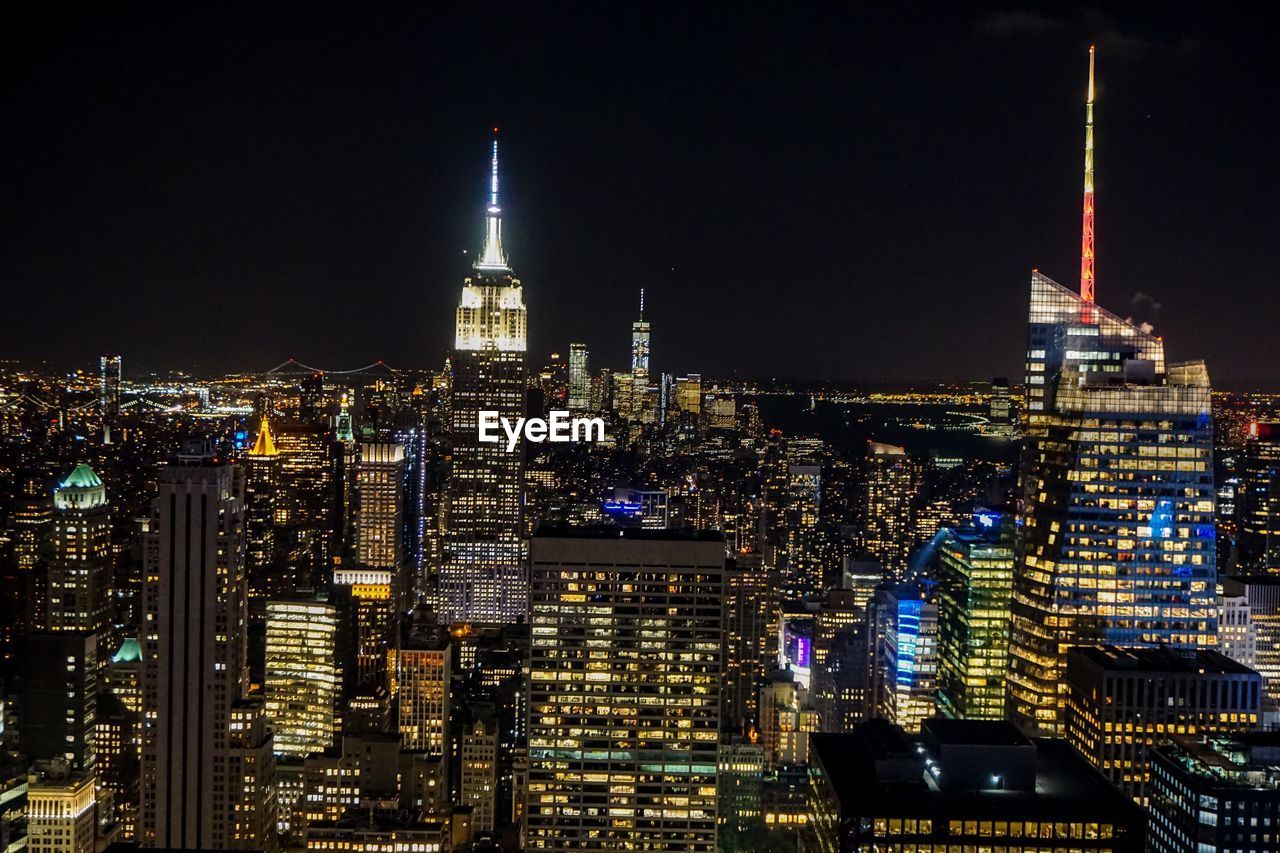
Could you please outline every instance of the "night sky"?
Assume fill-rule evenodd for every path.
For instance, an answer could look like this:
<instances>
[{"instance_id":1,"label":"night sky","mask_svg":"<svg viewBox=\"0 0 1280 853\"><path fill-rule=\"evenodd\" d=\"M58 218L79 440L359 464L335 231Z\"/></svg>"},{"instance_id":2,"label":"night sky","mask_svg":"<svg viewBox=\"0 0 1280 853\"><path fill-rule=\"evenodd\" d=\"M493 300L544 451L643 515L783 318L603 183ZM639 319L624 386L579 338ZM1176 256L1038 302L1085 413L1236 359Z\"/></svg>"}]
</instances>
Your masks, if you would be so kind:
<instances>
[{"instance_id":1,"label":"night sky","mask_svg":"<svg viewBox=\"0 0 1280 853\"><path fill-rule=\"evenodd\" d=\"M1108 310L1155 324L1173 358L1206 357L1214 380L1276 381L1280 295L1279 67L1271 27L1238 13L1115 10L844 3L843 12L781 4L754 13L741 6L558 3L383 6L292 4L157 6L46 6L39 20L8 7L3 30L0 238L0 356L87 366L102 350L122 353L128 371L265 369L291 356L330 369L384 359L394 366L439 367L450 341L461 280L480 245L490 128L500 127L507 252L527 294L533 366L575 339L590 345L594 367L623 368L640 286L646 288L656 371L831 379L964 379L1021 373L1028 277L1033 266L1073 288L1078 281L1084 93L1088 43L1098 43L1097 168L1098 300Z\"/></svg>"}]
</instances>

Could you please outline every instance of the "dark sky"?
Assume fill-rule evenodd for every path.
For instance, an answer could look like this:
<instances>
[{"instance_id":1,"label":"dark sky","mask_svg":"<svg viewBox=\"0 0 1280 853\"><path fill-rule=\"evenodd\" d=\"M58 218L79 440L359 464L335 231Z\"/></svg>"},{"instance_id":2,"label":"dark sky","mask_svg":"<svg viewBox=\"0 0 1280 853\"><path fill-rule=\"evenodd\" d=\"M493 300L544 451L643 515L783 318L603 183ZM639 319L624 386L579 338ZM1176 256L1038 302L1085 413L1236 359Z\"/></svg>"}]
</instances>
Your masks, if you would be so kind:
<instances>
[{"instance_id":1,"label":"dark sky","mask_svg":"<svg viewBox=\"0 0 1280 853\"><path fill-rule=\"evenodd\" d=\"M1206 357L1215 380L1274 380L1280 351L1280 175L1274 95L1280 83L1271 27L1240 14L1212 16L1210 3L1190 12L885 4L842 4L842 8L562 3L525 4L295 4L45 7L39 20L8 6L3 27L0 356L88 363L102 350L122 352L127 368L265 369L291 356L329 369L382 359L396 366L438 366L450 341L461 278L480 243L489 128L501 127L507 249L526 290L534 361L576 339L589 343L594 367L623 365L639 287L646 287L657 371L839 379L949 379L1020 373L1029 271L1035 266L1067 285L1078 282L1083 106L1088 43L1099 43L1097 124L1098 294L1103 307L1155 323L1173 358Z\"/></svg>"}]
</instances>

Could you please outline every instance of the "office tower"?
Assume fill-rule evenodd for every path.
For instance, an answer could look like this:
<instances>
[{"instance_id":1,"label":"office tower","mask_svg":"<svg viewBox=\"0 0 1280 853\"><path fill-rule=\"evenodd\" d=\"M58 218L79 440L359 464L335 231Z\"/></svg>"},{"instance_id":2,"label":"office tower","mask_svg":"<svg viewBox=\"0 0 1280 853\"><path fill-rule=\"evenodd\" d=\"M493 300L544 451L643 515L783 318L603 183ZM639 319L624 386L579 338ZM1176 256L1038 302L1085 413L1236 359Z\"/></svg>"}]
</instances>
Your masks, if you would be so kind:
<instances>
[{"instance_id":1,"label":"office tower","mask_svg":"<svg viewBox=\"0 0 1280 853\"><path fill-rule=\"evenodd\" d=\"M1280 822L1280 772L1276 766L1280 750L1280 732L1260 732L1239 734L1195 737L1175 736L1171 743L1150 749L1151 772L1147 850L1156 853L1180 853L1191 850L1274 850L1280 840L1276 833Z\"/></svg>"},{"instance_id":2,"label":"office tower","mask_svg":"<svg viewBox=\"0 0 1280 853\"><path fill-rule=\"evenodd\" d=\"M1011 643L1010 713L1025 731L1061 732L1064 657L1070 645L1103 642L1130 645L1168 644L1193 647L1215 644L1217 630L1216 573L1214 553L1212 443L1208 378L1202 363L1165 367L1162 340L1128 324L1036 273L1033 277L1028 385L1030 392L1021 478L1022 532L1015 578Z\"/></svg>"},{"instance_id":3,"label":"office tower","mask_svg":"<svg viewBox=\"0 0 1280 853\"><path fill-rule=\"evenodd\" d=\"M778 670L772 673L761 692L759 729L766 767L775 771L787 766L802 765L808 762L809 734L819 730L820 722L817 712L811 705L809 693L790 672Z\"/></svg>"},{"instance_id":4,"label":"office tower","mask_svg":"<svg viewBox=\"0 0 1280 853\"><path fill-rule=\"evenodd\" d=\"M1175 734L1193 735L1247 730L1259 726L1263 684L1259 674L1211 650L1180 650L1167 647L1122 649L1114 646L1075 647L1067 655L1065 733L1067 740L1118 787L1143 804L1150 775L1147 749Z\"/></svg>"},{"instance_id":5,"label":"office tower","mask_svg":"<svg viewBox=\"0 0 1280 853\"><path fill-rule=\"evenodd\" d=\"M337 821L348 810L366 802L391 804L398 801L400 769L399 763L400 741L398 735L384 734L344 735L340 749L309 757L304 762L305 789L300 822Z\"/></svg>"},{"instance_id":6,"label":"office tower","mask_svg":"<svg viewBox=\"0 0 1280 853\"><path fill-rule=\"evenodd\" d=\"M657 423L658 399L650 385L650 324L643 319L644 305L644 288L640 292L640 309L639 318L631 324L630 373L618 376L621 385L618 403L620 416L631 423L652 424Z\"/></svg>"},{"instance_id":7,"label":"office tower","mask_svg":"<svg viewBox=\"0 0 1280 853\"><path fill-rule=\"evenodd\" d=\"M1093 246L1092 137L1093 54L1091 50L1081 291L1078 295L1034 271L1031 286L1026 384L1027 408L1020 477L1020 536L1014 590L1008 708L1012 720L1027 732L1061 733L1066 649L1077 644L1208 646L1216 642L1213 446L1209 378L1203 361L1166 365L1162 339L1096 306Z\"/></svg>"},{"instance_id":8,"label":"office tower","mask_svg":"<svg viewBox=\"0 0 1280 853\"><path fill-rule=\"evenodd\" d=\"M25 470L16 473L17 486L8 523L8 531L14 574L6 578L4 612L0 613L0 661L6 669L13 665L16 652L16 639L23 632L43 629L48 624L46 615L48 570L53 507L48 487L50 477L44 470Z\"/></svg>"},{"instance_id":9,"label":"office tower","mask_svg":"<svg viewBox=\"0 0 1280 853\"><path fill-rule=\"evenodd\" d=\"M446 638L412 637L399 651L396 658L399 731L403 750L424 752L434 755L443 755L446 750L446 734L450 710L450 696L452 647Z\"/></svg>"},{"instance_id":10,"label":"office tower","mask_svg":"<svg viewBox=\"0 0 1280 853\"><path fill-rule=\"evenodd\" d=\"M76 771L93 772L96 766L95 733L100 666L97 659L98 635L88 631L32 632L20 638L18 659L20 680L19 723L18 730L22 751L32 759L59 761Z\"/></svg>"},{"instance_id":11,"label":"office tower","mask_svg":"<svg viewBox=\"0 0 1280 853\"><path fill-rule=\"evenodd\" d=\"M1227 657L1251 669L1257 669L1257 649L1255 629L1247 596L1242 584L1230 578L1222 578L1218 586L1218 650Z\"/></svg>"},{"instance_id":12,"label":"office tower","mask_svg":"<svg viewBox=\"0 0 1280 853\"><path fill-rule=\"evenodd\" d=\"M234 849L248 849L274 853L279 849L277 830L277 784L272 737L262 698L256 696L236 701L231 705L228 748L225 765L230 808L227 816L227 840L224 846ZM219 772L216 757L212 775L206 767L200 771L216 778Z\"/></svg>"},{"instance_id":13,"label":"office tower","mask_svg":"<svg viewBox=\"0 0 1280 853\"><path fill-rule=\"evenodd\" d=\"M939 546L937 601L939 623L937 708L943 716L967 719L1004 720L1006 700L1005 680L1009 662L1009 625L1015 557L1012 525L1005 525L999 514L977 513L974 525L946 532Z\"/></svg>"},{"instance_id":14,"label":"office tower","mask_svg":"<svg viewBox=\"0 0 1280 853\"><path fill-rule=\"evenodd\" d=\"M938 663L938 607L935 595L926 584L904 583L882 587L873 598L870 613L872 664L872 682L868 697L874 704L870 716L882 716L911 733L919 731L921 723L935 713Z\"/></svg>"},{"instance_id":15,"label":"office tower","mask_svg":"<svg viewBox=\"0 0 1280 853\"><path fill-rule=\"evenodd\" d=\"M821 731L847 731L857 722L865 718L870 662L866 613L856 602L857 596L853 590L836 589L829 591L827 601L819 608L815 618L812 657L812 689L814 705L819 714Z\"/></svg>"},{"instance_id":16,"label":"office tower","mask_svg":"<svg viewBox=\"0 0 1280 853\"><path fill-rule=\"evenodd\" d=\"M917 489L917 469L903 447L873 442L868 445L867 457L864 535L864 547L885 569L886 578L900 579L904 577L912 543L912 508Z\"/></svg>"},{"instance_id":17,"label":"office tower","mask_svg":"<svg viewBox=\"0 0 1280 853\"><path fill-rule=\"evenodd\" d=\"M762 824L764 776L766 769L764 750L759 740L759 732L753 729L745 736L736 736L720 744L718 759L717 794L718 802L718 821L722 847L741 850L742 845L734 846L725 842L736 834L745 832Z\"/></svg>"},{"instance_id":18,"label":"office tower","mask_svg":"<svg viewBox=\"0 0 1280 853\"><path fill-rule=\"evenodd\" d=\"M820 464L792 463L787 466L788 489L787 508L785 519L785 540L786 574L783 591L787 601L797 602L809 597L820 595L825 588L820 535L818 525L821 502L821 468Z\"/></svg>"},{"instance_id":19,"label":"office tower","mask_svg":"<svg viewBox=\"0 0 1280 853\"><path fill-rule=\"evenodd\" d=\"M725 546L719 536L671 531L571 529L533 539L531 613L532 641L529 678L529 765L526 813L526 849L556 851L611 848L642 838L655 848L713 852L716 845L716 769L721 679L720 650Z\"/></svg>"},{"instance_id":20,"label":"office tower","mask_svg":"<svg viewBox=\"0 0 1280 853\"><path fill-rule=\"evenodd\" d=\"M1273 712L1280 708L1280 577L1268 574L1222 578L1223 593L1232 596L1243 596L1247 605L1252 633L1253 663L1248 665L1263 677L1264 705L1267 710Z\"/></svg>"},{"instance_id":21,"label":"office tower","mask_svg":"<svg viewBox=\"0 0 1280 853\"><path fill-rule=\"evenodd\" d=\"M330 748L340 727L337 712L342 680L336 659L338 623L337 608L322 598L272 599L266 603L266 633L264 690L266 715L273 723L276 754L288 756L304 756Z\"/></svg>"},{"instance_id":22,"label":"office tower","mask_svg":"<svg viewBox=\"0 0 1280 853\"><path fill-rule=\"evenodd\" d=\"M569 379L568 408L575 413L589 411L591 402L591 376L589 368L589 352L585 343L571 343L569 350Z\"/></svg>"},{"instance_id":23,"label":"office tower","mask_svg":"<svg viewBox=\"0 0 1280 853\"><path fill-rule=\"evenodd\" d=\"M99 361L99 410L104 418L110 420L118 416L120 410L122 375L122 360L121 356L102 355Z\"/></svg>"},{"instance_id":24,"label":"office tower","mask_svg":"<svg viewBox=\"0 0 1280 853\"><path fill-rule=\"evenodd\" d=\"M472 827L475 832L484 833L494 831L495 803L497 784L497 738L495 718L491 707L487 712L474 713L474 719L463 728L460 746L460 804L472 808Z\"/></svg>"},{"instance_id":25,"label":"office tower","mask_svg":"<svg viewBox=\"0 0 1280 853\"><path fill-rule=\"evenodd\" d=\"M334 570L333 583L340 621L338 659L344 682L344 695L349 699L358 694L388 690L390 684L389 653L395 648L398 626L398 599L397 578L391 570L358 567Z\"/></svg>"},{"instance_id":26,"label":"office tower","mask_svg":"<svg viewBox=\"0 0 1280 853\"><path fill-rule=\"evenodd\" d=\"M142 810L140 841L146 847L267 847L274 837L239 840L232 816L243 792L229 770L233 755L233 726L236 705L247 692L247 585L244 568L244 472L211 456L182 455L160 472L159 490L145 542L143 723Z\"/></svg>"},{"instance_id":27,"label":"office tower","mask_svg":"<svg viewBox=\"0 0 1280 853\"><path fill-rule=\"evenodd\" d=\"M298 586L319 587L326 581L335 553L335 540L342 526L337 512L340 504L338 473L343 445L336 441L327 425L309 421L277 424L271 432L280 457L280 481L282 486L276 517L282 521L276 535L284 539L277 544L294 579L294 585L283 590L288 593Z\"/></svg>"},{"instance_id":28,"label":"office tower","mask_svg":"<svg viewBox=\"0 0 1280 853\"><path fill-rule=\"evenodd\" d=\"M723 682L721 720L727 730L740 731L751 723L759 721L759 694L766 675L772 668L771 657L776 648L780 616L779 577L777 570L766 569L759 554L738 555L726 568L724 579Z\"/></svg>"},{"instance_id":29,"label":"office tower","mask_svg":"<svg viewBox=\"0 0 1280 853\"><path fill-rule=\"evenodd\" d=\"M1007 722L934 719L926 721L919 736L912 736L883 719L860 724L851 734L814 734L810 767L813 849L843 853L867 850L1060 850L1141 851L1146 815L1061 740L1028 740Z\"/></svg>"},{"instance_id":30,"label":"office tower","mask_svg":"<svg viewBox=\"0 0 1280 853\"><path fill-rule=\"evenodd\" d=\"M38 761L28 779L27 796L27 829L26 848L29 853L92 853L95 849L95 780L93 774L70 769L64 763Z\"/></svg>"},{"instance_id":31,"label":"office tower","mask_svg":"<svg viewBox=\"0 0 1280 853\"><path fill-rule=\"evenodd\" d=\"M1008 377L995 377L991 383L991 395L988 408L989 430L994 435L1010 436L1015 432L1016 424L1016 419L1011 400Z\"/></svg>"},{"instance_id":32,"label":"office tower","mask_svg":"<svg viewBox=\"0 0 1280 853\"><path fill-rule=\"evenodd\" d=\"M399 444L364 442L360 444L355 476L356 490L356 561L359 565L392 570L399 575L403 562L401 530L403 522L403 484L405 469L404 446Z\"/></svg>"},{"instance_id":33,"label":"office tower","mask_svg":"<svg viewBox=\"0 0 1280 853\"><path fill-rule=\"evenodd\" d=\"M261 608L268 597L289 594L296 582L280 558L280 544L277 540L277 530L289 521L289 511L282 505L281 455L274 442L268 421L264 416L253 447L245 454L245 518L246 568L251 602L257 609L257 618L261 618Z\"/></svg>"},{"instance_id":34,"label":"office tower","mask_svg":"<svg viewBox=\"0 0 1280 853\"><path fill-rule=\"evenodd\" d=\"M138 714L130 709L110 690L102 690L98 697L95 731L99 789L109 793L99 805L100 822L112 822L118 827L120 839L132 841L136 838L140 787L140 764L139 760L140 722ZM103 814L109 801L111 814Z\"/></svg>"},{"instance_id":35,"label":"office tower","mask_svg":"<svg viewBox=\"0 0 1280 853\"><path fill-rule=\"evenodd\" d=\"M692 373L687 376L677 377L675 381L674 398L675 407L680 412L697 417L701 416L702 392L701 374Z\"/></svg>"},{"instance_id":36,"label":"office tower","mask_svg":"<svg viewBox=\"0 0 1280 853\"><path fill-rule=\"evenodd\" d=\"M88 465L80 464L54 489L48 573L48 603L46 607L47 626L50 631L90 631L97 634L97 661L104 661L114 645L111 639L110 598L114 567L111 546L110 508L104 484Z\"/></svg>"},{"instance_id":37,"label":"office tower","mask_svg":"<svg viewBox=\"0 0 1280 853\"><path fill-rule=\"evenodd\" d=\"M523 445L508 453L505 443L479 442L478 415L484 410L514 420L525 415L526 312L521 282L513 276L501 243L501 210L498 203L497 140L493 144L491 181L484 248L464 286L456 318L455 348L451 355L452 371L450 419L452 462L445 495L443 559L439 574L440 616L446 622L514 623L527 615L528 587L525 573L521 499L523 471Z\"/></svg>"},{"instance_id":38,"label":"office tower","mask_svg":"<svg viewBox=\"0 0 1280 853\"><path fill-rule=\"evenodd\" d=\"M142 650L137 638L127 637L122 643L119 649L111 657L103 674L106 686L125 706L134 715L140 716L142 708L142 672L144 664Z\"/></svg>"},{"instance_id":39,"label":"office tower","mask_svg":"<svg viewBox=\"0 0 1280 853\"><path fill-rule=\"evenodd\" d=\"M1242 456L1240 480L1237 496L1239 532L1237 560L1240 574L1280 573L1280 422L1255 422L1250 424Z\"/></svg>"}]
</instances>

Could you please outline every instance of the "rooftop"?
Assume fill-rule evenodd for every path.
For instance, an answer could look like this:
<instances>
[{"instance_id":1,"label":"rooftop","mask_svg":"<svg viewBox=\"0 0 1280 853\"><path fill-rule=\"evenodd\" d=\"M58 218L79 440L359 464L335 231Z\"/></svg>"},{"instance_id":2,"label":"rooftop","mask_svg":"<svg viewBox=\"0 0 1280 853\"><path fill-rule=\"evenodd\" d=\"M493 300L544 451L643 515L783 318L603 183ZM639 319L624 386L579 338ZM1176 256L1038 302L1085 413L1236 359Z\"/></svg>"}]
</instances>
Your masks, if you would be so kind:
<instances>
[{"instance_id":1,"label":"rooftop","mask_svg":"<svg viewBox=\"0 0 1280 853\"><path fill-rule=\"evenodd\" d=\"M1104 670L1121 671L1202 674L1257 675L1255 671L1215 651L1207 649L1174 649L1166 646L1135 648L1126 648L1110 645L1074 647L1068 654L1090 663Z\"/></svg>"},{"instance_id":2,"label":"rooftop","mask_svg":"<svg viewBox=\"0 0 1280 853\"><path fill-rule=\"evenodd\" d=\"M862 723L849 733L811 735L812 773L826 777L841 805L842 817L908 817L957 818L1106 820L1132 826L1141 825L1141 812L1133 801L1116 789L1062 739L1028 739L1004 730L1003 726L971 728L963 721L943 721L939 729L950 745L981 747L989 742L1034 748L1034 786L1023 789L985 788L939 789L926 769L924 744L883 719ZM983 776L981 767L971 775Z\"/></svg>"},{"instance_id":3,"label":"rooftop","mask_svg":"<svg viewBox=\"0 0 1280 853\"><path fill-rule=\"evenodd\" d=\"M96 488L103 485L102 481L89 465L80 462L59 485L58 489L79 488Z\"/></svg>"}]
</instances>

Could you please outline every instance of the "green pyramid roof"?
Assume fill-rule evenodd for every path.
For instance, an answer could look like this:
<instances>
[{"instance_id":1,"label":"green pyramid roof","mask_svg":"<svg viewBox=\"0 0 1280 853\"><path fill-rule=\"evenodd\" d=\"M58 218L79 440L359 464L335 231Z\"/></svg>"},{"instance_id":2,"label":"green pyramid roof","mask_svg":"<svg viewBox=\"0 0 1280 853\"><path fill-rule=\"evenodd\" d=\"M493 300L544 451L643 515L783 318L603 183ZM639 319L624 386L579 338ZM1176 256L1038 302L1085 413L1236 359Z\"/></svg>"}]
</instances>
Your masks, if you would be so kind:
<instances>
[{"instance_id":1,"label":"green pyramid roof","mask_svg":"<svg viewBox=\"0 0 1280 853\"><path fill-rule=\"evenodd\" d=\"M95 488L102 485L102 481L87 464L79 463L73 470L60 484L58 488Z\"/></svg>"},{"instance_id":2,"label":"green pyramid roof","mask_svg":"<svg viewBox=\"0 0 1280 853\"><path fill-rule=\"evenodd\" d=\"M134 662L142 660L142 651L138 639L133 637L126 637L120 648L112 658L112 662Z\"/></svg>"}]
</instances>

